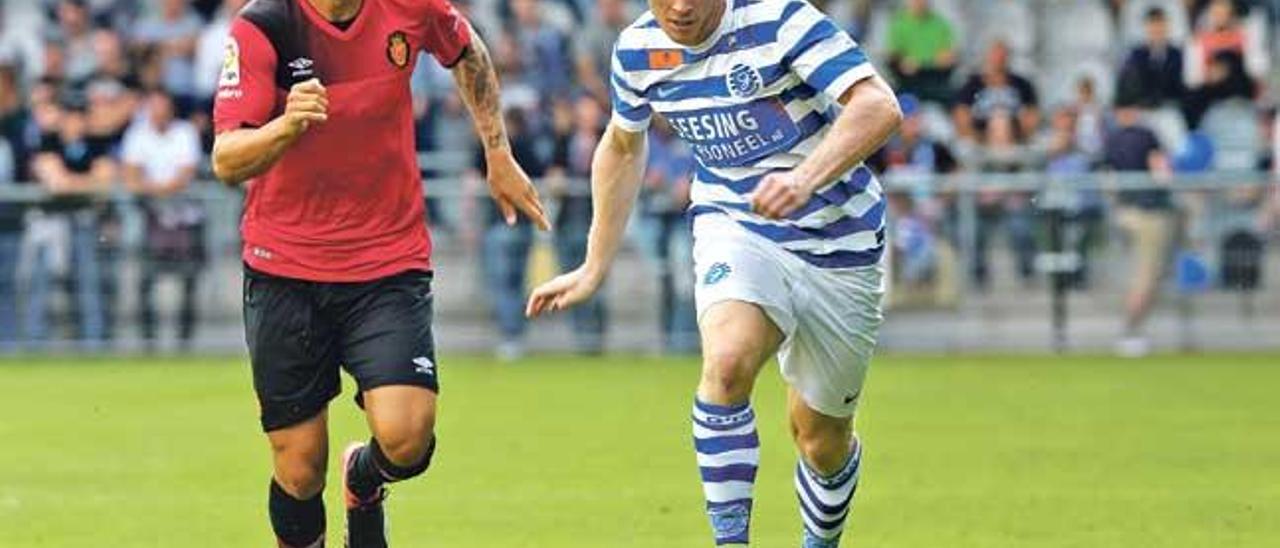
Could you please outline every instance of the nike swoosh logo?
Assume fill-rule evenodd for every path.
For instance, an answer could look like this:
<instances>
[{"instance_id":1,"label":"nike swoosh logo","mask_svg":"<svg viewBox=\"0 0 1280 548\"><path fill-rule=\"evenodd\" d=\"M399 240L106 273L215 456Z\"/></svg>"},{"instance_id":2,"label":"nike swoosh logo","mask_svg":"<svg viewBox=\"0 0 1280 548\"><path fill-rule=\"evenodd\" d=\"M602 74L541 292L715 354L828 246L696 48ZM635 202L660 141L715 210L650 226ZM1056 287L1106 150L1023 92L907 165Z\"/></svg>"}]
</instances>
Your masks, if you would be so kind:
<instances>
[{"instance_id":1,"label":"nike swoosh logo","mask_svg":"<svg viewBox=\"0 0 1280 548\"><path fill-rule=\"evenodd\" d=\"M665 99L670 97L676 93L683 88L683 85L677 85L673 86L665 87L657 89L656 93L659 99Z\"/></svg>"}]
</instances>

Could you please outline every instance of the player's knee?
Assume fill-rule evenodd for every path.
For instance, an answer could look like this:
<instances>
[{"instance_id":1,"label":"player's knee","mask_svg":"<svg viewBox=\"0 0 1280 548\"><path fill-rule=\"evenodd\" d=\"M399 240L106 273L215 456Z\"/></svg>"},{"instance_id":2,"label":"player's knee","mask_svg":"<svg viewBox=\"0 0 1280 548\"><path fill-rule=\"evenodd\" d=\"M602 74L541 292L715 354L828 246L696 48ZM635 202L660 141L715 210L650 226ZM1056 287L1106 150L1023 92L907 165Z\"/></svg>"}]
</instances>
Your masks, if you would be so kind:
<instances>
[{"instance_id":1,"label":"player's knee","mask_svg":"<svg viewBox=\"0 0 1280 548\"><path fill-rule=\"evenodd\" d=\"M275 480L285 492L296 499L307 500L322 492L325 486L325 468L323 462L318 464L311 461L298 459L293 461L283 461L277 460L275 471Z\"/></svg>"},{"instance_id":2,"label":"player's knee","mask_svg":"<svg viewBox=\"0 0 1280 548\"><path fill-rule=\"evenodd\" d=\"M705 353L703 369L699 392L705 397L712 398L713 402L722 404L737 403L748 399L754 383L755 359L750 353L732 348L728 349L710 349Z\"/></svg>"},{"instance_id":3,"label":"player's knee","mask_svg":"<svg viewBox=\"0 0 1280 548\"><path fill-rule=\"evenodd\" d=\"M378 444L386 458L393 464L400 467L412 467L424 461L434 449L435 442L433 430L430 425L418 425L401 431L384 435L378 438Z\"/></svg>"},{"instance_id":4,"label":"player's knee","mask_svg":"<svg viewBox=\"0 0 1280 548\"><path fill-rule=\"evenodd\" d=\"M421 475L427 471L431 464L437 445L437 440L433 435L422 441L403 441L389 440L385 442L378 439L374 447L374 456L375 462L388 481L396 482L410 479Z\"/></svg>"}]
</instances>

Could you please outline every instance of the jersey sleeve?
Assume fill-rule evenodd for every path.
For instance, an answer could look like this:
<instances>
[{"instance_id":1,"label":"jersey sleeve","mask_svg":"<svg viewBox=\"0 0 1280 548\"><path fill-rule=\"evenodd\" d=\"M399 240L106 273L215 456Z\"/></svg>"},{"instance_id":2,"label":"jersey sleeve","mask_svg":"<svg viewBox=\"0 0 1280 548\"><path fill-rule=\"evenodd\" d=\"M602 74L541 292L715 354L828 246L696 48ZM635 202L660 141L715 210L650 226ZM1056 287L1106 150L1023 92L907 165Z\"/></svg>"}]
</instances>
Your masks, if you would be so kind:
<instances>
[{"instance_id":1,"label":"jersey sleeve","mask_svg":"<svg viewBox=\"0 0 1280 548\"><path fill-rule=\"evenodd\" d=\"M460 60L464 51L471 43L472 38L469 26L466 20L448 0L427 0L426 5L426 25L423 46L442 66L452 67Z\"/></svg>"},{"instance_id":2,"label":"jersey sleeve","mask_svg":"<svg viewBox=\"0 0 1280 548\"><path fill-rule=\"evenodd\" d=\"M238 17L233 23L227 44L214 105L214 123L217 133L247 127L258 127L268 122L276 109L277 91L275 86L276 52L266 36L253 23Z\"/></svg>"},{"instance_id":3,"label":"jersey sleeve","mask_svg":"<svg viewBox=\"0 0 1280 548\"><path fill-rule=\"evenodd\" d=\"M836 101L857 82L876 75L875 69L858 43L824 14L804 0L792 0L783 10L782 18L783 22L778 31L778 43L790 45L783 58L783 64L805 82L831 100Z\"/></svg>"},{"instance_id":4,"label":"jersey sleeve","mask_svg":"<svg viewBox=\"0 0 1280 548\"><path fill-rule=\"evenodd\" d=\"M615 47L611 62L610 90L612 109L612 123L623 129L632 132L641 132L648 129L652 116L652 109L647 98L628 81Z\"/></svg>"}]
</instances>

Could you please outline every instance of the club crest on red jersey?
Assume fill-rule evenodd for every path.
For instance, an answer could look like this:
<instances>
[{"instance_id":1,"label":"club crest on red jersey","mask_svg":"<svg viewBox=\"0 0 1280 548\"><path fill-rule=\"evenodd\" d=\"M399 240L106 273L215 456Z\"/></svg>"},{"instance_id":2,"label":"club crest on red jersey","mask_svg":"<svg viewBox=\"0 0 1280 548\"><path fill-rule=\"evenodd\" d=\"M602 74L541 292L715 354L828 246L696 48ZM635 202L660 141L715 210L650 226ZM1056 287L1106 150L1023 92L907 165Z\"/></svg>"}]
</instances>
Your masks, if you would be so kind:
<instances>
[{"instance_id":1,"label":"club crest on red jersey","mask_svg":"<svg viewBox=\"0 0 1280 548\"><path fill-rule=\"evenodd\" d=\"M395 31L388 36L387 51L387 57L390 62L398 68L404 68L408 65L410 57L410 47L405 33L401 31Z\"/></svg>"}]
</instances>

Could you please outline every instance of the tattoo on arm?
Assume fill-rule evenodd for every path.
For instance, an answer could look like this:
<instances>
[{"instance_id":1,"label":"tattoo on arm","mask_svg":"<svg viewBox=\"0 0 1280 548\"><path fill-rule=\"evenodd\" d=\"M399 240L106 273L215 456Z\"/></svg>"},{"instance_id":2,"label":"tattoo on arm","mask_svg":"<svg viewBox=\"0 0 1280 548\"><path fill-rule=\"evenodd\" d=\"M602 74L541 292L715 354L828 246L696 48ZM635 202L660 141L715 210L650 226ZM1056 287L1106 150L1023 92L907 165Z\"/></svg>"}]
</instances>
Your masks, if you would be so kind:
<instances>
[{"instance_id":1,"label":"tattoo on arm","mask_svg":"<svg viewBox=\"0 0 1280 548\"><path fill-rule=\"evenodd\" d=\"M470 44L457 64L451 69L463 100L471 112L476 130L486 151L499 150L508 146L506 130L503 121L499 93L498 79L487 48L472 28L471 33L472 39Z\"/></svg>"}]
</instances>

